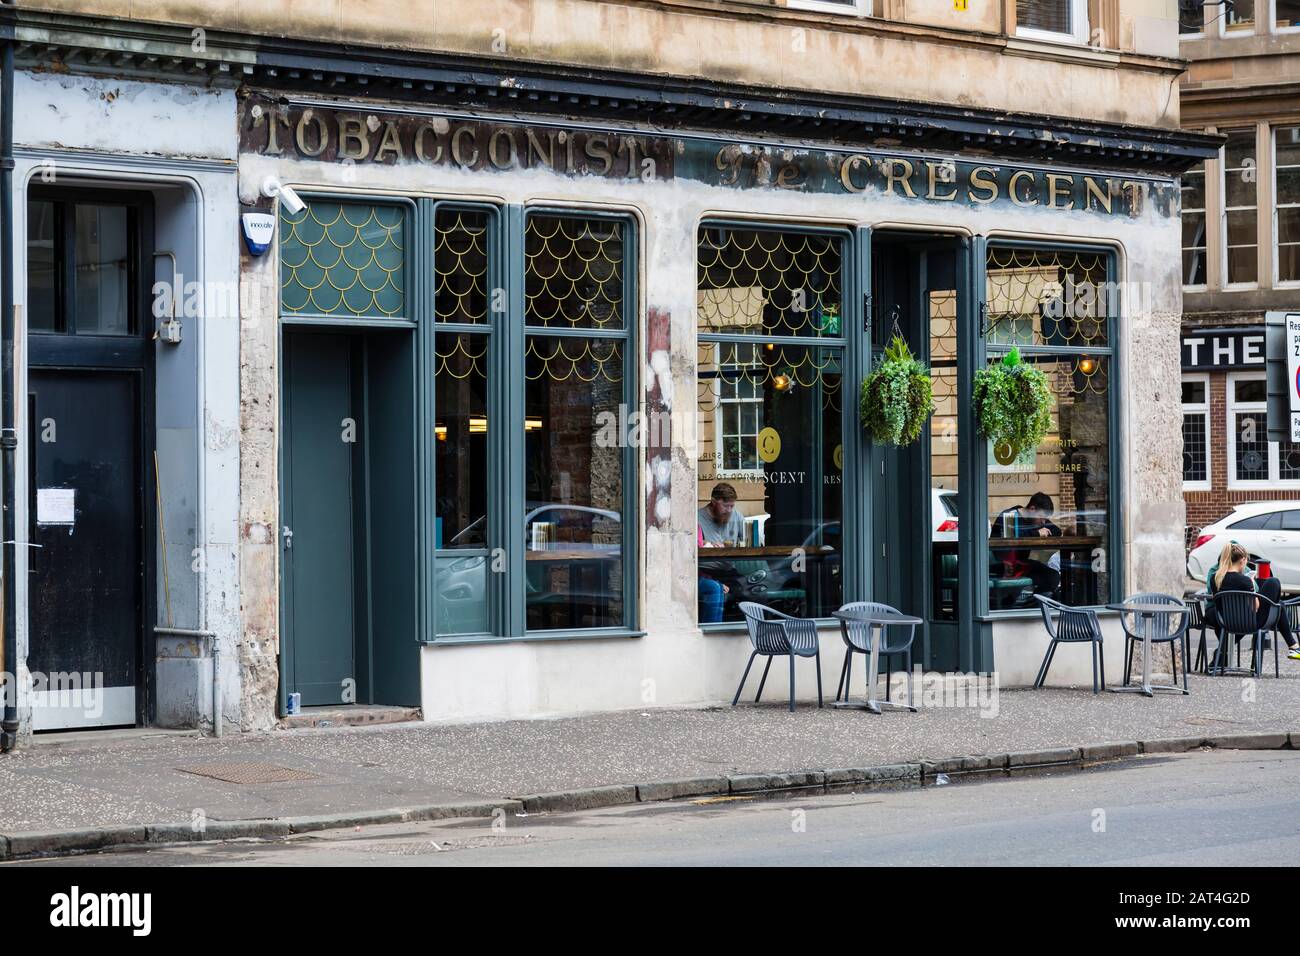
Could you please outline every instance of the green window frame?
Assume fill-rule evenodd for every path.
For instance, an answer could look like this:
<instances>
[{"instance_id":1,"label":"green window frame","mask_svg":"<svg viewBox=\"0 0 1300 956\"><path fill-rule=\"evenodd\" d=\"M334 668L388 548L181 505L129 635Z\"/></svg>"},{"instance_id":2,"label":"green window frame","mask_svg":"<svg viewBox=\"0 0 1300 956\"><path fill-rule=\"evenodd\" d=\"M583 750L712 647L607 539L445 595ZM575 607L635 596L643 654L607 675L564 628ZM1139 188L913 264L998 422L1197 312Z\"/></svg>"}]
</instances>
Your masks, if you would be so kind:
<instances>
[{"instance_id":1,"label":"green window frame","mask_svg":"<svg viewBox=\"0 0 1300 956\"><path fill-rule=\"evenodd\" d=\"M537 471L538 443L548 423L528 405L538 389L562 379L554 363L565 360L569 398L590 378L600 385L616 421L640 407L637 392L639 306L638 221L629 214L562 206L507 206L422 200L419 223L425 248L448 251L447 237L439 232L439 215L479 215L485 225L486 309L472 308L470 322L439 303L439 293L465 301L464 287L439 286L435 255L428 265L418 313L430 321L420 321L423 397L422 436L423 501L425 609L421 624L424 643L451 644L637 636L639 571L639 450L626 440L599 450L607 471L616 465L621 485L597 506L529 500L529 476ZM476 345L458 350L462 363L470 350L486 373L486 528L481 548L438 548L438 486L434 456L439 427L446 428L436 397L436 375L444 373L453 350L438 343L453 336ZM448 632L446 610L453 597L438 579L439 565L469 559L485 562L487 607L480 629ZM592 538L566 550L546 535L564 535L567 517L589 517ZM599 277L591 278L590 246L600 251L592 259L605 264ZM581 449L568 449L569 460L582 467ZM583 302L583 316L565 311L573 301ZM612 283L618 287L617 301L604 299ZM548 590L545 581L559 579L561 588ZM552 295L556 283L571 297ZM607 619L589 627L584 621L602 616ZM571 259L561 258L566 247L575 252ZM549 626L537 626L549 610ZM583 325L596 311L604 317Z\"/></svg>"},{"instance_id":2,"label":"green window frame","mask_svg":"<svg viewBox=\"0 0 1300 956\"><path fill-rule=\"evenodd\" d=\"M1113 247L1093 244L1024 240L981 239L976 245L977 287L980 291L981 319L978 347L971 360L973 371L1001 358L1014 345L1026 360L1076 359L1076 368L1087 359L1106 374L1107 503L1105 564L1106 584L1095 607L1122 599L1125 576L1122 528L1123 522L1122 479L1125 467L1119 422L1119 397L1123 391L1119 334L1123 306L1118 281L1118 256ZM994 258L1038 253L1096 257L1101 264L1104 295L1098 297L1105 310L1104 321L1093 327L1092 341L1067 341L1063 344L1015 340L999 333L1000 318L996 301L989 303L988 264ZM977 555L989 553L990 525L994 517L989 506L989 470L987 441L980 435L971 450L976 482L974 524ZM976 561L976 593L982 621L1039 615L1039 608L995 608L990 606L990 561Z\"/></svg>"}]
</instances>

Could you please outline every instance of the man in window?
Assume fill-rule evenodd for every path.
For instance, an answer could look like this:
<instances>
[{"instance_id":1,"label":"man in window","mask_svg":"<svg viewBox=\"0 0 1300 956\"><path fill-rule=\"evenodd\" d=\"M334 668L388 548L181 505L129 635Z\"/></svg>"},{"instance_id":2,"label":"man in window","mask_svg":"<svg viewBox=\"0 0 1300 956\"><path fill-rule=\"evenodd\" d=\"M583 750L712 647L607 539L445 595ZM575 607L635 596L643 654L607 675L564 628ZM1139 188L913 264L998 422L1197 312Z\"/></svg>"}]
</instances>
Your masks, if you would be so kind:
<instances>
[{"instance_id":1,"label":"man in window","mask_svg":"<svg viewBox=\"0 0 1300 956\"><path fill-rule=\"evenodd\" d=\"M1021 539L1037 537L1059 537L1063 532L1050 519L1054 512L1054 504L1050 496L1042 492L1036 492L1026 505L1005 509L996 516L990 534L990 540L1002 538ZM1054 594L1060 585L1059 555L1052 558L1057 568L1031 558L1031 550L1026 548L1003 549L998 547L994 552L996 562L1000 564L1001 578L1029 577L1032 581L1034 593Z\"/></svg>"},{"instance_id":2,"label":"man in window","mask_svg":"<svg viewBox=\"0 0 1300 956\"><path fill-rule=\"evenodd\" d=\"M719 482L712 490L710 502L697 511L702 547L737 547L744 543L745 536L744 515L736 506L737 494L733 486L725 482Z\"/></svg>"}]
</instances>

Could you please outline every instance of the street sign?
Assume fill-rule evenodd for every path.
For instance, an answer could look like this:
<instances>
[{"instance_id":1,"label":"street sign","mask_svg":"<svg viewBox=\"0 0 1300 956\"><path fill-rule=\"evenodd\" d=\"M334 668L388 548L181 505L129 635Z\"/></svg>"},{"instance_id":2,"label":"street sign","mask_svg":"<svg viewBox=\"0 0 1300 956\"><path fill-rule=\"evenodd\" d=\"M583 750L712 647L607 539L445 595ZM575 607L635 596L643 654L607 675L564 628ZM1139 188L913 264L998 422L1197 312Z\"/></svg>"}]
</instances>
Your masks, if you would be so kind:
<instances>
[{"instance_id":1,"label":"street sign","mask_svg":"<svg viewBox=\"0 0 1300 956\"><path fill-rule=\"evenodd\" d=\"M1288 391L1290 415L1290 441L1300 441L1300 313L1287 313L1285 319L1285 327L1288 380Z\"/></svg>"}]
</instances>

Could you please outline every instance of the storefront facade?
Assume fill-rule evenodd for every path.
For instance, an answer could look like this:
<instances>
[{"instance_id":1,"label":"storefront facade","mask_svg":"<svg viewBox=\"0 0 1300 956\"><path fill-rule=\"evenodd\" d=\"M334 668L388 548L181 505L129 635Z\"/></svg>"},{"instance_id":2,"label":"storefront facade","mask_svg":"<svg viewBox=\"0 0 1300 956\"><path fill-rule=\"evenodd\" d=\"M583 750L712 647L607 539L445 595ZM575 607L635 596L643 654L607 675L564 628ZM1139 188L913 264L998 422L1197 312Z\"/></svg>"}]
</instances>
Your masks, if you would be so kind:
<instances>
[{"instance_id":1,"label":"storefront facade","mask_svg":"<svg viewBox=\"0 0 1300 956\"><path fill-rule=\"evenodd\" d=\"M749 649L736 605L746 599L825 621L844 601L881 600L925 616L920 664L936 672L998 672L1005 684L1029 683L1040 660L1035 590L1078 604L1102 605L1137 587L1179 581L1177 428L1132 412L1133 399L1173 384L1178 186L1169 176L916 152L732 141L705 132L668 135L629 125L419 109L416 105L251 95L241 100L241 194L275 176L307 202L297 215L279 209L279 243L263 258L245 258L242 280L265 310L243 324L267 359L254 373L280 401L244 407L245 450L277 448L278 470L243 468L243 502L274 508L281 531L278 602L266 606L265 627L282 629L279 693L322 705L341 689L362 702L420 705L427 719L511 716L728 700ZM970 401L971 375L1015 346L1050 377L1056 401L1051 435L1036 452L1008 460L976 435ZM938 413L919 445L901 451L871 446L857 421L857 384L896 331L933 367ZM1051 584L1008 573L989 537L996 516L1040 493L1051 497L1062 537L1050 551L1030 551ZM698 514L719 481L734 487L745 537L701 549ZM824 680L838 673L838 633L827 622ZM705 579L726 582L726 598L712 603ZM1143 355L1141 374L1128 380L1132 349Z\"/></svg>"}]
</instances>

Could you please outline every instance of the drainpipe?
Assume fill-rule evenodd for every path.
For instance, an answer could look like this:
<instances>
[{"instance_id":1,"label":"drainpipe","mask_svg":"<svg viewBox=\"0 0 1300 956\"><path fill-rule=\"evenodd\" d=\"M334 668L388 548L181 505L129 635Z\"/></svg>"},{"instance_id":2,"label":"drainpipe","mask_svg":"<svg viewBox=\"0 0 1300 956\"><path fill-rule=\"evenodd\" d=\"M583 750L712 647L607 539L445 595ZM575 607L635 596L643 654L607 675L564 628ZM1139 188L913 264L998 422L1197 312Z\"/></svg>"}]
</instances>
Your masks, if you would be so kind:
<instances>
[{"instance_id":1,"label":"drainpipe","mask_svg":"<svg viewBox=\"0 0 1300 956\"><path fill-rule=\"evenodd\" d=\"M4 665L14 683L6 688L3 718L0 722L0 751L9 752L16 746L18 729L17 688L18 661L16 633L16 554L15 487L17 438L15 429L14 294L13 204L12 197L14 161L13 156L14 58L13 39L4 38L0 58L0 110L3 114L0 120L0 460L0 483L3 487L2 510L0 572L3 576L3 621ZM4 30L12 34L12 0L2 0L6 12Z\"/></svg>"}]
</instances>

